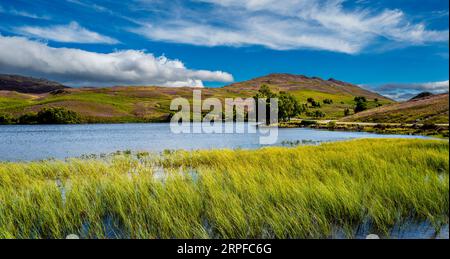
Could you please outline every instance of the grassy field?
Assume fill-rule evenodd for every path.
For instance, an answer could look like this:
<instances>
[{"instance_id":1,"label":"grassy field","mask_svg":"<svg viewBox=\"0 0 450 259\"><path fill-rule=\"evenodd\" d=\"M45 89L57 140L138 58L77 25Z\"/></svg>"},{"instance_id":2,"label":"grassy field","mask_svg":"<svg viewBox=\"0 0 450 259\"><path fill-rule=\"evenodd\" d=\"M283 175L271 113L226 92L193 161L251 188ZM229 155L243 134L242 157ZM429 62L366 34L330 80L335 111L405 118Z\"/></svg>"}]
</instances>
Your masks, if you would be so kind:
<instances>
[{"instance_id":1,"label":"grassy field","mask_svg":"<svg viewBox=\"0 0 450 259\"><path fill-rule=\"evenodd\" d=\"M74 159L66 161L48 161L21 163L0 163L0 238L63 238L72 232L86 238L112 238L116 237L137 238L328 238L337 228L345 230L349 238L353 236L355 227L367 221L383 234L396 223L407 220L428 221L438 227L449 222L449 141L381 139L373 139L324 144L317 146L303 146L292 148L266 148L258 150L226 150L165 152L161 154L118 155L106 158Z\"/></svg>"},{"instance_id":2,"label":"grassy field","mask_svg":"<svg viewBox=\"0 0 450 259\"><path fill-rule=\"evenodd\" d=\"M378 108L372 109L344 118L343 121L358 122L373 122L377 123L381 122L388 123L418 123L449 124L449 93L445 94L441 94L415 100L411 100L406 102L387 105Z\"/></svg>"}]
</instances>

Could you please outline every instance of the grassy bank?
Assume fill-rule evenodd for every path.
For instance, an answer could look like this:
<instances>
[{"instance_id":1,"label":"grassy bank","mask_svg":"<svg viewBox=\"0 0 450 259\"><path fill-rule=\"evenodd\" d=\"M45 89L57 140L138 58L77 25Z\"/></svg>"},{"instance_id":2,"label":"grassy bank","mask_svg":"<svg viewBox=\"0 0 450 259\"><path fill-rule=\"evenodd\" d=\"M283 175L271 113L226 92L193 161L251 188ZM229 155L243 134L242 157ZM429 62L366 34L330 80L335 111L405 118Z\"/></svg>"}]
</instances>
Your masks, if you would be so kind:
<instances>
[{"instance_id":1,"label":"grassy bank","mask_svg":"<svg viewBox=\"0 0 450 259\"><path fill-rule=\"evenodd\" d=\"M412 135L430 136L440 138L449 138L449 129L448 125L444 126L435 124L400 124L378 123L364 123L352 122L354 123L346 122L337 122L333 121L324 123L320 121L310 120L304 120L300 121L280 122L278 126L281 128L303 128L301 127L337 131L347 131L366 132L380 134Z\"/></svg>"},{"instance_id":2,"label":"grassy bank","mask_svg":"<svg viewBox=\"0 0 450 259\"><path fill-rule=\"evenodd\" d=\"M351 237L356 226L368 222L381 232L386 231L396 223L405 220L431 221L436 227L449 221L449 143L445 141L415 140L392 140L361 140L291 148L269 148L257 150L221 150L186 152L167 152L161 155L150 155L143 153L136 156L122 154L106 159L79 159L22 163L0 163L0 238L62 238L71 233L93 238L115 237L146 238L327 238L338 228L346 230Z\"/></svg>"}]
</instances>

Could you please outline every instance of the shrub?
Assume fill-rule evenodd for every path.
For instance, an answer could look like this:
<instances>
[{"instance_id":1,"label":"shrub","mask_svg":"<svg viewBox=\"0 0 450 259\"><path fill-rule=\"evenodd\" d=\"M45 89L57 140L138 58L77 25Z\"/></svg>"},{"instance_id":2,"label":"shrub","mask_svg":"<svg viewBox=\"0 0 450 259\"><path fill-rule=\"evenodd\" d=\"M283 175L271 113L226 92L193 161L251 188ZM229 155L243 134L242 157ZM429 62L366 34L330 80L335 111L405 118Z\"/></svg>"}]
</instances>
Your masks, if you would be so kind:
<instances>
[{"instance_id":1,"label":"shrub","mask_svg":"<svg viewBox=\"0 0 450 259\"><path fill-rule=\"evenodd\" d=\"M345 117L350 115L350 111L347 107L344 111L344 115Z\"/></svg>"},{"instance_id":2,"label":"shrub","mask_svg":"<svg viewBox=\"0 0 450 259\"><path fill-rule=\"evenodd\" d=\"M367 103L365 102L357 102L355 108L354 107L354 112L357 113L367 110Z\"/></svg>"},{"instance_id":3,"label":"shrub","mask_svg":"<svg viewBox=\"0 0 450 259\"><path fill-rule=\"evenodd\" d=\"M330 121L329 123L328 121L327 128L333 130L336 128L336 122L334 121Z\"/></svg>"},{"instance_id":4,"label":"shrub","mask_svg":"<svg viewBox=\"0 0 450 259\"><path fill-rule=\"evenodd\" d=\"M4 125L13 124L15 121L13 117L11 115L7 114L0 114L0 125Z\"/></svg>"},{"instance_id":5,"label":"shrub","mask_svg":"<svg viewBox=\"0 0 450 259\"><path fill-rule=\"evenodd\" d=\"M363 103L367 102L367 101L366 97L362 96L357 96L359 97L355 97L354 100L356 103L361 102L365 102Z\"/></svg>"},{"instance_id":6,"label":"shrub","mask_svg":"<svg viewBox=\"0 0 450 259\"><path fill-rule=\"evenodd\" d=\"M385 130L386 128L386 124L384 124L378 123L380 124L376 124L374 127L374 128L382 130Z\"/></svg>"},{"instance_id":7,"label":"shrub","mask_svg":"<svg viewBox=\"0 0 450 259\"><path fill-rule=\"evenodd\" d=\"M21 115L18 119L18 123L21 124L37 124L38 122L38 118L36 113L35 113L32 112Z\"/></svg>"},{"instance_id":8,"label":"shrub","mask_svg":"<svg viewBox=\"0 0 450 259\"><path fill-rule=\"evenodd\" d=\"M325 104L333 104L333 100L331 99L324 99L323 102Z\"/></svg>"},{"instance_id":9,"label":"shrub","mask_svg":"<svg viewBox=\"0 0 450 259\"><path fill-rule=\"evenodd\" d=\"M311 107L316 108L320 108L321 106L320 102L316 101L312 98L311 97L307 99L307 102L311 104Z\"/></svg>"},{"instance_id":10,"label":"shrub","mask_svg":"<svg viewBox=\"0 0 450 259\"><path fill-rule=\"evenodd\" d=\"M302 126L307 126L316 125L317 123L316 121L310 120L302 120L300 124Z\"/></svg>"},{"instance_id":11,"label":"shrub","mask_svg":"<svg viewBox=\"0 0 450 259\"><path fill-rule=\"evenodd\" d=\"M80 117L76 112L62 108L55 108L51 107L53 108L45 108L38 113L37 115L37 119L38 123L43 124L73 124L80 123L81 121Z\"/></svg>"},{"instance_id":12,"label":"shrub","mask_svg":"<svg viewBox=\"0 0 450 259\"><path fill-rule=\"evenodd\" d=\"M324 112L317 110L313 112L309 112L305 113L308 114L306 115L310 117L321 118L325 117L326 115Z\"/></svg>"},{"instance_id":13,"label":"shrub","mask_svg":"<svg viewBox=\"0 0 450 259\"><path fill-rule=\"evenodd\" d=\"M420 128L423 130L434 130L438 129L438 126L436 124L432 123L424 123Z\"/></svg>"}]
</instances>

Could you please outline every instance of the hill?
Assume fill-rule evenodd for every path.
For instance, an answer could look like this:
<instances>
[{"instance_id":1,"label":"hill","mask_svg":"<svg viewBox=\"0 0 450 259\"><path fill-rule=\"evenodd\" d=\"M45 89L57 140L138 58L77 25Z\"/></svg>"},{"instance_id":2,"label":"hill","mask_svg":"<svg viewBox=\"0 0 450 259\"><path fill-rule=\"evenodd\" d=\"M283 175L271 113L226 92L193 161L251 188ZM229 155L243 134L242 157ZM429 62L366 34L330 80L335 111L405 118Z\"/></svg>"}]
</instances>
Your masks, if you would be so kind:
<instances>
[{"instance_id":1,"label":"hill","mask_svg":"<svg viewBox=\"0 0 450 259\"><path fill-rule=\"evenodd\" d=\"M33 93L38 94L51 92L56 90L60 90L64 89L68 87L56 82L43 79L39 79L35 78L16 75L10 75L0 74L0 90L15 91L21 93Z\"/></svg>"},{"instance_id":2,"label":"hill","mask_svg":"<svg viewBox=\"0 0 450 259\"><path fill-rule=\"evenodd\" d=\"M303 91L313 91L332 95L345 96L363 96L369 99L374 99L376 98L380 100L391 101L385 97L376 93L371 92L353 84L348 83L331 78L327 80L322 79L318 77L308 77L303 75L281 74L271 74L266 76L265 76L242 82L232 84L226 87L253 90L257 90L263 85L267 85L275 89L292 93Z\"/></svg>"},{"instance_id":3,"label":"hill","mask_svg":"<svg viewBox=\"0 0 450 259\"><path fill-rule=\"evenodd\" d=\"M170 112L169 108L171 100L178 97L192 99L192 88L176 88L149 86L133 87L118 86L120 87L94 88L66 88L62 90L36 94L32 93L20 93L16 91L0 91L0 113L5 113L16 117L29 112L36 112L46 107L64 107L80 114L88 122L123 122L146 121L166 121ZM320 107L309 107L310 111L320 110L325 114L325 118L340 118L344 116L344 109L353 109L355 96L363 96L368 99L369 107L393 103L389 99L351 84L332 79L328 80L285 74L273 74L220 88L202 88L202 94L203 98L213 97L221 99L238 97L245 98L254 96L261 85L266 84L274 91L285 91L291 93L302 103L307 103L307 98L312 98L321 103ZM323 103L325 99L333 101L327 104Z\"/></svg>"},{"instance_id":4,"label":"hill","mask_svg":"<svg viewBox=\"0 0 450 259\"><path fill-rule=\"evenodd\" d=\"M324 113L326 119L337 119L343 117L345 109L353 110L355 103L354 98L358 96L366 97L368 108L374 108L383 105L394 103L394 101L376 93L364 89L356 85L331 78L327 80L322 79L318 77L308 77L303 75L281 74L269 74L269 75L242 82L235 83L225 87L225 89L238 89L251 91L255 91L263 85L267 85L273 90L278 92L283 91L287 92L293 95L302 103L307 103L308 98L312 98L316 101L321 103L321 108L308 108L312 112L319 110ZM332 104L325 104L323 100L332 100ZM302 115L303 118L314 118L306 115Z\"/></svg>"},{"instance_id":5,"label":"hill","mask_svg":"<svg viewBox=\"0 0 450 259\"><path fill-rule=\"evenodd\" d=\"M408 101L384 106L369 110L344 118L343 121L373 122L376 123L382 122L389 123L422 123L449 124L449 93L445 94L433 95L420 98L414 98Z\"/></svg>"},{"instance_id":6,"label":"hill","mask_svg":"<svg viewBox=\"0 0 450 259\"><path fill-rule=\"evenodd\" d=\"M410 100L414 100L421 99L426 97L433 96L433 94L429 92L423 92L411 98Z\"/></svg>"}]
</instances>

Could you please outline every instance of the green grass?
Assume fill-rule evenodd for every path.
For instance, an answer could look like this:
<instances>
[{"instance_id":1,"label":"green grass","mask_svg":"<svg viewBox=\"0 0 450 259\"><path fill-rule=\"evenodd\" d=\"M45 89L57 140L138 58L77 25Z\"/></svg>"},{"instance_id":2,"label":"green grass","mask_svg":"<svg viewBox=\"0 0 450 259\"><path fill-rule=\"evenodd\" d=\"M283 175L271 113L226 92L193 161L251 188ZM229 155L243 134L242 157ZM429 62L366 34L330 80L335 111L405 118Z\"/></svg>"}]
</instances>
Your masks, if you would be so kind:
<instances>
[{"instance_id":1,"label":"green grass","mask_svg":"<svg viewBox=\"0 0 450 259\"><path fill-rule=\"evenodd\" d=\"M302 103L307 103L307 98L312 98L316 101L321 103L321 108L310 108L311 111L319 110L325 113L325 119L336 119L344 117L344 113L345 109L349 109L353 114L353 109L355 105L354 99L355 97L354 95L342 93L343 94L335 94L322 92L318 91L304 90L299 90L290 92ZM376 108L378 104L385 105L392 103L391 101L385 100L380 100L376 102L372 99L369 98L367 104L368 109ZM331 104L326 104L322 101L326 99L330 99L334 102ZM301 117L307 118L303 114Z\"/></svg>"},{"instance_id":2,"label":"green grass","mask_svg":"<svg viewBox=\"0 0 450 259\"><path fill-rule=\"evenodd\" d=\"M378 109L368 110L343 119L346 121L352 121L382 123L417 123L421 124L425 123L442 124L449 124L449 99L448 94L441 94L422 99L389 105L384 106Z\"/></svg>"},{"instance_id":3,"label":"green grass","mask_svg":"<svg viewBox=\"0 0 450 259\"><path fill-rule=\"evenodd\" d=\"M119 155L102 159L73 159L66 161L48 161L21 163L0 163L0 238L62 238L71 233L91 238L121 237L136 238L328 238L336 228L343 228L350 238L356 226L368 221L377 229L385 232L396 223L406 220L429 221L438 227L449 222L449 143L445 141L396 140L361 140L291 148L268 148L257 150L226 150L166 152L162 155ZM161 174L161 166L166 170Z\"/></svg>"}]
</instances>

